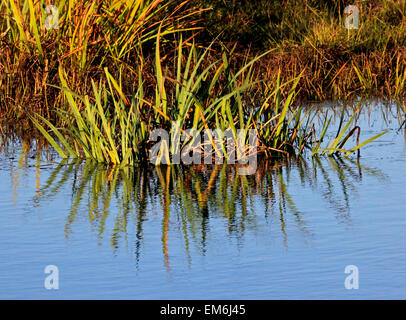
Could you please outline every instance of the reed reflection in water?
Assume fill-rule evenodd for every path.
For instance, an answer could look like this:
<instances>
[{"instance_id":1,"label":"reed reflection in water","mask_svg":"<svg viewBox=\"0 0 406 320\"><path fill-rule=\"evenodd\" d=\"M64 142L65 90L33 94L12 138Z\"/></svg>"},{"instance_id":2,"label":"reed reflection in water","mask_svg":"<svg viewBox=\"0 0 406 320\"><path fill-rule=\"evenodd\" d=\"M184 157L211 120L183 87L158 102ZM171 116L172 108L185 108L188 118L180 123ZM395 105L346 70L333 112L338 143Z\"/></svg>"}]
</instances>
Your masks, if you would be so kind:
<instances>
[{"instance_id":1,"label":"reed reflection in water","mask_svg":"<svg viewBox=\"0 0 406 320\"><path fill-rule=\"evenodd\" d=\"M170 230L182 235L185 254L190 264L191 258L190 248L193 244L201 255L205 255L207 248L206 241L208 233L212 233L210 220L214 220L224 227L219 238L235 238L237 245L244 245L244 232L255 232L266 227L269 233L275 232L276 225L284 246L287 247L289 232L286 226L286 216L293 215L296 229L301 233L304 239L312 240L312 229L306 220L306 213L300 209L301 194L291 194L288 187L291 179L298 179L304 190L312 190L320 194L327 206L333 209L339 222L351 224L351 198L356 197L358 184L362 181L363 175L371 175L384 180L386 176L379 170L368 168L351 159L334 158L326 159L313 158L309 161L303 160L286 163L261 162L254 176L241 176L237 174L237 167L229 165L195 166L171 166L128 168L120 169L96 165L90 162L63 162L57 165L41 188L37 190L33 200L38 204L49 202L60 193L70 189L65 185L71 185L69 210L67 214L64 232L68 240L74 232L75 222L87 220L99 240L108 238L114 253L127 242L129 230L134 228L135 242L135 257L138 266L144 241L143 226L146 221L152 218L161 220L161 237L163 262L166 269L170 271ZM215 232L219 232L218 223L216 223ZM106 223L107 219L113 219L113 223Z\"/></svg>"}]
</instances>

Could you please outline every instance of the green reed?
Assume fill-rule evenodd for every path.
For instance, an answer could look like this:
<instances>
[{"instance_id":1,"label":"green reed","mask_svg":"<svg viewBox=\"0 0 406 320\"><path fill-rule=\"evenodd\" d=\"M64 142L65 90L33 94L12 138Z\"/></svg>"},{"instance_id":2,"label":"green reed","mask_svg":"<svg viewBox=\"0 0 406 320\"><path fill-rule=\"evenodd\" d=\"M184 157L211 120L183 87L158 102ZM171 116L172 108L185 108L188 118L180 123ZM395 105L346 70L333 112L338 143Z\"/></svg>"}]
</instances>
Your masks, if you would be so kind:
<instances>
[{"instance_id":1,"label":"green reed","mask_svg":"<svg viewBox=\"0 0 406 320\"><path fill-rule=\"evenodd\" d=\"M304 113L302 108L293 106L296 94L296 87L301 77L282 84L279 75L275 85L265 84L259 92L257 83L265 82L253 73L253 67L266 53L246 62L236 73L230 68L228 55L224 54L221 59L203 67L203 63L210 52L210 46L200 53L193 42L187 52L184 48L181 36L177 52L177 61L172 72L176 76L176 80L166 75L171 71L161 65L160 52L160 34L158 30L155 53L155 99L151 101L145 96L142 72L139 72L137 91L131 96L126 96L122 87L121 77L116 80L105 67L105 81L101 81L97 84L92 81L93 97L77 95L71 91L67 82L65 72L60 66L59 73L63 93L68 101L68 111L55 110L59 118L64 120L66 127L58 128L45 118L38 114L29 116L31 120L62 158L68 157L93 159L97 162L123 166L150 161L149 154L152 144L149 138L152 131L157 128L172 130L175 122L182 133L188 128L192 128L201 134L212 129L230 129L237 142L237 129L242 129L246 133L251 129L255 131L259 141L256 152L268 158L275 156L299 156L307 149L311 149L313 155L318 154L345 152L347 156L386 132L379 134L361 143L350 149L343 148L351 136L360 131L360 127L351 128L356 112L337 134L336 138L324 149L321 144L329 126L329 119L325 121L321 135L318 139L308 112ZM163 159L169 159L174 146L162 145L156 164L162 163ZM210 137L214 150L227 160L228 155L223 143L221 154L213 138ZM183 143L182 147L194 141L190 135ZM282 90L289 89L286 99L282 100ZM246 134L243 144L247 143L248 135Z\"/></svg>"}]
</instances>

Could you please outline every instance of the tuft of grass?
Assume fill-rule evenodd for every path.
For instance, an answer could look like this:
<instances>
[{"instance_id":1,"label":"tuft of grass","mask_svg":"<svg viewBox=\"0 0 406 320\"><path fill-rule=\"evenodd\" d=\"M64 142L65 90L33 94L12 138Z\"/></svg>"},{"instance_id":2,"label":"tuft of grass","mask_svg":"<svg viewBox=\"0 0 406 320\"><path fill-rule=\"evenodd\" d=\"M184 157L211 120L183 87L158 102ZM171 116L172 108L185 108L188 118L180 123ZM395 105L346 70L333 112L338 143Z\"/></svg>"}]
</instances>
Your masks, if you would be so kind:
<instances>
[{"instance_id":1,"label":"tuft of grass","mask_svg":"<svg viewBox=\"0 0 406 320\"><path fill-rule=\"evenodd\" d=\"M331 140L325 148L321 148L321 143L324 139L326 135L330 123L331 117L323 124L322 132L318 141L315 141L312 146L312 155L322 154L321 155L327 154L330 156L343 152L345 157L347 157L354 152L358 151L358 158L360 154L360 148L377 139L383 135L389 132L391 130L387 130L376 135L360 143L359 139L361 131L360 127L355 124L351 130L350 128L354 123L357 115L360 109L358 105L358 107L348 121L344 125L344 108L343 108L340 119L340 123L335 137ZM349 149L343 149L350 138L356 134L356 139L357 145Z\"/></svg>"},{"instance_id":2,"label":"tuft of grass","mask_svg":"<svg viewBox=\"0 0 406 320\"><path fill-rule=\"evenodd\" d=\"M200 51L193 42L186 51L181 37L177 51L177 59L172 72L161 64L160 39L160 32L158 32L155 51L155 93L154 100L150 101L145 97L141 71L138 78L138 90L131 96L126 96L123 90L121 78L115 79L106 68L104 81L97 83L92 81L93 97L76 95L69 87L64 70L60 66L59 75L63 87L61 89L68 103L67 111L56 110L58 117L64 120L66 127L58 128L38 114L30 116L34 124L62 157L85 158L101 163L124 166L153 161L157 164L170 163L171 154L176 153L176 142L170 145L160 144L158 159L150 159L149 154L154 143L149 138L155 129L173 130L174 123L186 137L181 147L193 144L195 136L187 130L191 129L201 136L211 130L231 131L234 141L238 141L237 130L242 130L245 134L241 143L245 146L248 140L248 130L254 129L259 140L256 152L268 158L300 156L312 141L316 141L314 127L308 113L303 113L303 108L293 108L293 102L297 94L297 86L302 75L289 82L281 83L280 73L275 87L263 86L259 92L257 84L263 81L253 74L253 67L265 54L248 61L235 73L230 66L230 58L225 54L218 60L206 66L202 66L212 47ZM313 145L312 154L331 154L344 151L348 155L381 135L374 137L349 150L343 150L344 145L355 132L360 130L357 126L344 136L355 117L355 113L330 145L324 149L320 146L328 127L328 122L324 127L321 138ZM231 156L225 146L225 140L210 137L210 141L217 156L227 159ZM282 92L286 87L290 89L286 99L282 100ZM59 139L60 147L50 133ZM170 78L169 73L176 74L176 79Z\"/></svg>"}]
</instances>

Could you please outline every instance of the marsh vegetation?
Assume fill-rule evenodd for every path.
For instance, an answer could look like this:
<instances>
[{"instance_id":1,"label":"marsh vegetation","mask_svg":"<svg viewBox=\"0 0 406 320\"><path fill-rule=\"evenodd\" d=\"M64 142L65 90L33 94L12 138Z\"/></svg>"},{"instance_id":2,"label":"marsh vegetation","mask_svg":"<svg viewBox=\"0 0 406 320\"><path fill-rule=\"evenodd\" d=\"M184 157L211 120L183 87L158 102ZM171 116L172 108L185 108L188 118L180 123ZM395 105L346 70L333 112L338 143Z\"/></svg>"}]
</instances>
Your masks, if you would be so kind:
<instances>
[{"instance_id":1,"label":"marsh vegetation","mask_svg":"<svg viewBox=\"0 0 406 320\"><path fill-rule=\"evenodd\" d=\"M314 125L300 106L299 98L343 98L365 94L385 94L390 97L403 98L406 78L404 52L405 2L387 0L359 4L362 18L361 28L349 31L343 27L343 6L341 2L299 1L256 2L238 3L230 0L222 8L220 2L178 1L120 1L99 3L95 1L61 1L58 6L58 28L47 28L50 16L45 10L46 1L8 0L0 5L1 44L1 86L0 98L2 118L20 123L23 128L36 128L42 133L62 157L90 158L100 162L116 164L132 164L148 161L149 135L154 128L169 129L173 122L178 122L181 130L192 128L200 132L211 129L249 130L256 130L258 137L258 153L267 157L299 156L307 148L314 154L352 153L364 145L357 139L355 146L347 147L347 141L362 129L351 124L353 117L348 118L332 142L322 145L329 121L327 117L320 136L315 136Z\"/></svg>"}]
</instances>

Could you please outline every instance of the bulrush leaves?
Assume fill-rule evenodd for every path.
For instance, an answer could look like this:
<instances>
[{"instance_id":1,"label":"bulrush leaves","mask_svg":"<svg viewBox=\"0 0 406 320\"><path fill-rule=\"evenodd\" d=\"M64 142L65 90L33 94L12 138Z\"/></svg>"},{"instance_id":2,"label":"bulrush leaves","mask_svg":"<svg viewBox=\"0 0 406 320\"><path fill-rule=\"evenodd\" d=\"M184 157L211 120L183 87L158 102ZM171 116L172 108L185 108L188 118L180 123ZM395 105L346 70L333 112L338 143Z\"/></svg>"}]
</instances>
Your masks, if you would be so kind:
<instances>
[{"instance_id":1,"label":"bulrush leaves","mask_svg":"<svg viewBox=\"0 0 406 320\"><path fill-rule=\"evenodd\" d=\"M198 135L202 137L207 134L215 156L227 161L233 156L220 133L229 130L238 145L248 144L249 130L254 130L257 136L256 154L268 157L291 157L303 155L305 149L311 149L313 155L319 154L331 156L338 152L345 152L346 156L379 137L385 132L369 139L360 144L358 138L356 146L350 149L343 148L353 134L361 132L359 127L355 126L348 132L356 117L358 109L342 129L344 113L336 136L324 149L321 145L330 124L330 119L326 117L319 140L315 135L314 125L310 118L310 111L303 113L303 107L293 107L299 81L302 75L286 83L282 83L279 76L276 85L256 86L263 80L253 76L251 67L261 56L247 62L235 73L229 67L230 56L223 55L222 59L205 66L205 58L210 55L211 46L201 51L191 42L187 51L181 38L176 52L178 56L172 74L176 74L176 80L164 75L159 45L160 31L157 37L155 52L155 100L151 102L145 99L143 85L142 72L139 71L138 90L128 97L123 90L121 78L115 79L106 67L104 80L97 84L92 81L93 94L82 96L73 93L66 79L66 72L60 66L59 73L62 91L68 103L68 111L57 110L57 114L64 120L66 127L57 128L40 115L30 117L34 124L62 157L85 158L92 159L96 162L124 166L150 161L149 152L156 141L150 140L151 134L155 129L164 129L169 134L173 135L177 132L184 137L178 146L162 141L155 164L171 163L171 156L185 146L202 149L204 145L194 144ZM282 98L285 86L289 89L286 98ZM237 157L241 156L241 150L237 148ZM259 93L257 87L263 88Z\"/></svg>"}]
</instances>

